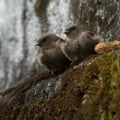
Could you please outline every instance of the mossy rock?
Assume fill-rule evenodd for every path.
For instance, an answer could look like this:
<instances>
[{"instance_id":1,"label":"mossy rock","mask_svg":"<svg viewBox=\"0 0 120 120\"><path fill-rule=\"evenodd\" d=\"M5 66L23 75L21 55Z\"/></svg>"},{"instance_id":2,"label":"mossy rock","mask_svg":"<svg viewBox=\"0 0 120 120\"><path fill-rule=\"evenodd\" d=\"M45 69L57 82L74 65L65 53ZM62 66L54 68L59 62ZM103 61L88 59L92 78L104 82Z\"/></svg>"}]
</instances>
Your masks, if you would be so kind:
<instances>
[{"instance_id":1,"label":"mossy rock","mask_svg":"<svg viewBox=\"0 0 120 120\"><path fill-rule=\"evenodd\" d=\"M0 106L0 116L1 120L14 120L12 119L21 120L21 119L26 120L79 120L120 120L120 82L119 78L120 74L120 52L118 49L117 52L117 58L116 56L114 60L114 52L109 52L102 55L92 56L73 68L70 68L63 73L64 74L59 75L59 80L61 80L61 90L57 93L55 93L52 97L48 97L50 93L46 94L47 93L43 94L42 98L38 98L34 103L28 104L24 101L25 97L25 93L30 89L34 87L39 83L40 84L43 79L47 79L52 76L47 75L49 74L39 75L36 77L31 78L31 82L29 84L29 82L23 85L19 85L17 86L9 92L5 92L1 93L4 97L14 91L17 91L11 96L15 99L11 99L11 101L1 101Z\"/></svg>"}]
</instances>

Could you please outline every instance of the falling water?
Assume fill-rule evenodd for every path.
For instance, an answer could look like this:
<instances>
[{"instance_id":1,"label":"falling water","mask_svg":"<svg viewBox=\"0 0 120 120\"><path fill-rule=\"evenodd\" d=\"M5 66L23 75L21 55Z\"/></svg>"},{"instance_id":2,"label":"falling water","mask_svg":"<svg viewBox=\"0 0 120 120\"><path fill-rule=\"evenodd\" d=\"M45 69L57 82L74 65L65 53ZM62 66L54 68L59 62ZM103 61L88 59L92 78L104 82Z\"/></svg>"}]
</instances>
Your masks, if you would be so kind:
<instances>
[{"instance_id":1,"label":"falling water","mask_svg":"<svg viewBox=\"0 0 120 120\"><path fill-rule=\"evenodd\" d=\"M0 89L4 89L7 88L16 81L18 81L18 79L23 77L21 73L24 72L24 76L25 74L27 75L29 70L31 69L30 65L34 63L36 59L36 56L37 52L34 45L35 43L35 41L34 41L39 34L40 32L40 27L39 22L35 14L34 10L34 6L35 2L27 0L28 1L20 0L0 0L0 45L0 84ZM26 18L24 19L23 17L24 9L26 9ZM24 6L24 5L26 1L26 6ZM27 51L27 54L25 54L25 51ZM25 55L27 55L27 58L25 58ZM26 69L26 74L25 71L21 71L24 70ZM26 44L26 46L23 45ZM25 68L25 69L22 68L26 67Z\"/></svg>"}]
</instances>

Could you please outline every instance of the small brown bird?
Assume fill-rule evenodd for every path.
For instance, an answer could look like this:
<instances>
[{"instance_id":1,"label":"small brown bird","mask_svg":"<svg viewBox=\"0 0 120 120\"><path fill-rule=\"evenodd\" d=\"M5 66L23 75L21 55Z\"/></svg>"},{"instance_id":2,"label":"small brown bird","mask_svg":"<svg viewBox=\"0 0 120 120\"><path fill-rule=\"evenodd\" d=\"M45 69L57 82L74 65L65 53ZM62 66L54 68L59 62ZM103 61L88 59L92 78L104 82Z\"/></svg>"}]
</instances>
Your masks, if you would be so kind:
<instances>
[{"instance_id":1,"label":"small brown bird","mask_svg":"<svg viewBox=\"0 0 120 120\"><path fill-rule=\"evenodd\" d=\"M64 43L66 41L64 40L63 39L59 37L54 34L46 34L44 35L39 39L37 44L36 45L40 47L41 49L42 47L42 52L40 53L40 57L39 59L40 63L46 66L52 73L56 74L64 72L64 71L66 68L67 67L70 65L70 61L63 53L61 49L60 44Z\"/></svg>"},{"instance_id":2,"label":"small brown bird","mask_svg":"<svg viewBox=\"0 0 120 120\"><path fill-rule=\"evenodd\" d=\"M75 40L73 39L77 39L77 36L78 38L80 34L88 29L88 24L86 23L81 24L83 25L78 25L74 23L70 23L70 25L69 23L64 32L64 33L67 37L67 38Z\"/></svg>"},{"instance_id":3,"label":"small brown bird","mask_svg":"<svg viewBox=\"0 0 120 120\"><path fill-rule=\"evenodd\" d=\"M78 28L78 25L74 24L69 24L71 25L68 25L64 32L65 35L70 39L75 39L81 34L81 30L79 26Z\"/></svg>"},{"instance_id":4,"label":"small brown bird","mask_svg":"<svg viewBox=\"0 0 120 120\"><path fill-rule=\"evenodd\" d=\"M88 56L93 54L97 54L95 50L94 50L96 43L97 45L100 41L101 43L101 39L99 39L99 37L91 32L89 31L85 31L87 32L82 32L78 40L79 42L79 44L81 48L81 53L80 51L81 57L82 59L83 57L83 59Z\"/></svg>"},{"instance_id":5,"label":"small brown bird","mask_svg":"<svg viewBox=\"0 0 120 120\"><path fill-rule=\"evenodd\" d=\"M81 49L77 40L73 40L75 41L67 41L66 43L62 43L61 48L66 57L71 61L71 64L72 66L77 64L78 62L79 60L80 62L80 53Z\"/></svg>"},{"instance_id":6,"label":"small brown bird","mask_svg":"<svg viewBox=\"0 0 120 120\"><path fill-rule=\"evenodd\" d=\"M83 32L76 38L78 39L73 39L68 41L67 43L63 43L64 45L62 47L63 52L70 61L72 61L72 65L75 65L82 61L83 59L93 54L97 54L96 53L94 49L95 45L100 41L98 37L99 36L94 35L92 32L88 31L84 32Z\"/></svg>"}]
</instances>

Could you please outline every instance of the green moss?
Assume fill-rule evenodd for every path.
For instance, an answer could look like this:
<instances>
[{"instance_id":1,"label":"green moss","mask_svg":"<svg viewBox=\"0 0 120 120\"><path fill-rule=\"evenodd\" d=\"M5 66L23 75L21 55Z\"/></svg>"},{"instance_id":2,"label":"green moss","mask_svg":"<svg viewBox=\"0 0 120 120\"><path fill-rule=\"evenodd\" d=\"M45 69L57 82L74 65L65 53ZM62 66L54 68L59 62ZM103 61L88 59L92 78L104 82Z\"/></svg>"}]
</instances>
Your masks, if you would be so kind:
<instances>
[{"instance_id":1,"label":"green moss","mask_svg":"<svg viewBox=\"0 0 120 120\"><path fill-rule=\"evenodd\" d=\"M37 75L37 76L32 78L30 83L28 85L28 81L26 84L19 85L13 89L10 89L10 93L14 91L14 99L13 99L8 103L10 104L6 103L5 102L4 107L0 103L1 108L0 115L1 119L7 120L11 120L15 119L19 120L23 119L24 120L34 119L36 120L40 119L55 120L64 120L62 119L70 120L71 118L77 120L81 119L84 120L120 120L120 79L119 81L120 75L120 61L119 57L120 51L118 51L118 56L115 60L114 57L114 53L110 52L96 57L92 57L83 62L82 64L77 67L68 69L65 73L62 74L61 80L62 82L61 91L50 99L47 99L46 97L42 99L38 99L37 101L33 103L28 105L29 104L24 103L24 96L26 91L33 86L34 86L43 79L50 77L49 75L45 74L41 75ZM9 94L8 90L1 95L5 95Z\"/></svg>"}]
</instances>

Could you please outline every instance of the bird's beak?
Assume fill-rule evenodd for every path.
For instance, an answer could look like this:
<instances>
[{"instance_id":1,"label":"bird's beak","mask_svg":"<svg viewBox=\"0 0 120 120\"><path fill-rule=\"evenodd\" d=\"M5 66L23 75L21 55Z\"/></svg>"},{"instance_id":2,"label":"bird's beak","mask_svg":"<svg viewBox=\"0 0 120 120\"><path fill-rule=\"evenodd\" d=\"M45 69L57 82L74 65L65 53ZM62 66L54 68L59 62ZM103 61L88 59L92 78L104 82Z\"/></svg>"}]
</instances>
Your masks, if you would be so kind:
<instances>
[{"instance_id":1,"label":"bird's beak","mask_svg":"<svg viewBox=\"0 0 120 120\"><path fill-rule=\"evenodd\" d=\"M35 46L39 46L41 45L37 43L36 45L35 43Z\"/></svg>"},{"instance_id":2,"label":"bird's beak","mask_svg":"<svg viewBox=\"0 0 120 120\"><path fill-rule=\"evenodd\" d=\"M63 43L67 42L66 41L62 39L60 41Z\"/></svg>"},{"instance_id":3,"label":"bird's beak","mask_svg":"<svg viewBox=\"0 0 120 120\"><path fill-rule=\"evenodd\" d=\"M69 32L68 31L64 31L64 34L68 34Z\"/></svg>"}]
</instances>

